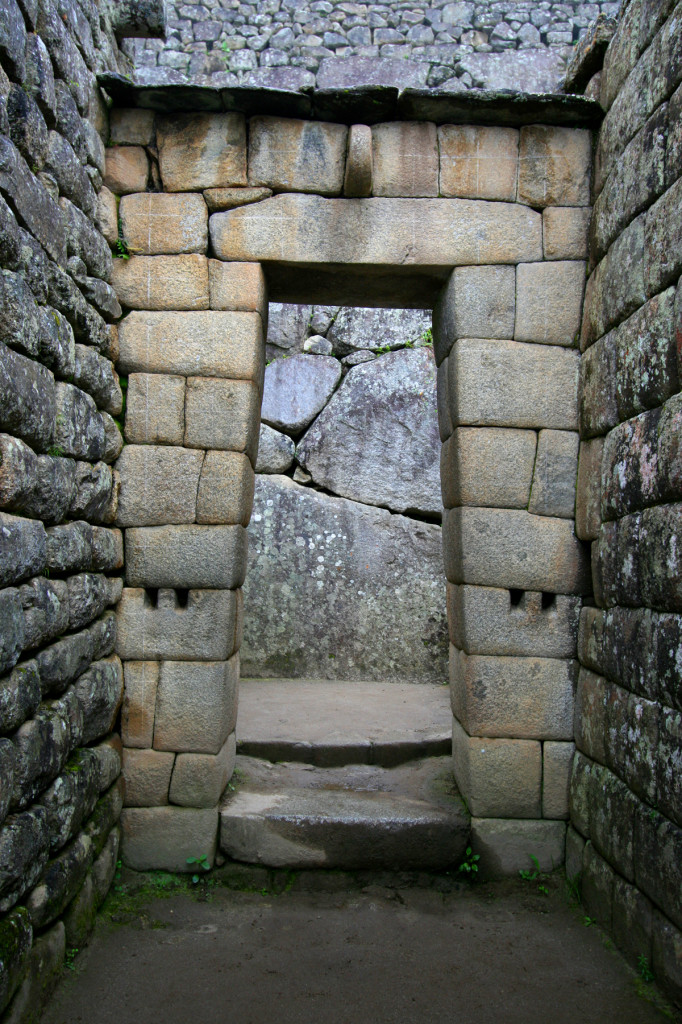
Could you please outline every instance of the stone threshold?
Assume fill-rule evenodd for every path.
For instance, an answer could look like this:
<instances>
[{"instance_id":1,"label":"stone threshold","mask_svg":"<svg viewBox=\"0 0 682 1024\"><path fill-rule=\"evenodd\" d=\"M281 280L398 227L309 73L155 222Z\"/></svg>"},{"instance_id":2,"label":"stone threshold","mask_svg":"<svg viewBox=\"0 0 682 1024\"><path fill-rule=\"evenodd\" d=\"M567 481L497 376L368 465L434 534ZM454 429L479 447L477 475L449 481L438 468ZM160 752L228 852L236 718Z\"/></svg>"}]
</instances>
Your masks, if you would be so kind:
<instances>
[{"instance_id":1,"label":"stone threshold","mask_svg":"<svg viewBox=\"0 0 682 1024\"><path fill-rule=\"evenodd\" d=\"M118 107L137 107L164 112L189 111L220 112L239 112L249 117L257 114L352 124L356 123L373 124L388 121L429 121L439 124L470 124L515 127L532 124L556 125L581 128L597 128L605 114L597 101L582 96L559 94L533 94L520 92L475 90L455 94L439 93L437 89L408 88L401 91L391 86L359 86L355 88L300 91L246 87L217 88L199 85L171 83L154 87L138 85L133 80L117 73L101 73L97 81Z\"/></svg>"}]
</instances>

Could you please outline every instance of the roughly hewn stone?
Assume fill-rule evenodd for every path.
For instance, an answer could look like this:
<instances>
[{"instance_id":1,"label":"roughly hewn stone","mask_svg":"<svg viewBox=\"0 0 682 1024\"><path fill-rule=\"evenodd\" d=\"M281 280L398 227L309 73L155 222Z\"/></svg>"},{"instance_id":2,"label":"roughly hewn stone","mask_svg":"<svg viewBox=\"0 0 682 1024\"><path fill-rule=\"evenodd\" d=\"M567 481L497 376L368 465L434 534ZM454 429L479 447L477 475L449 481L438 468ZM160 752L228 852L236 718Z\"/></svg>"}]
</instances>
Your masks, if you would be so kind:
<instances>
[{"instance_id":1,"label":"roughly hewn stone","mask_svg":"<svg viewBox=\"0 0 682 1024\"><path fill-rule=\"evenodd\" d=\"M500 204L454 199L326 199L316 196L281 194L259 203L212 215L209 220L209 229L214 250L219 258L229 260L318 264L353 264L360 267L393 266L447 267L538 260L542 258L541 215L518 204Z\"/></svg>"},{"instance_id":2,"label":"roughly hewn stone","mask_svg":"<svg viewBox=\"0 0 682 1024\"><path fill-rule=\"evenodd\" d=\"M575 513L576 491L576 481L579 441L578 434L573 432L550 430L541 430L538 436L537 454L533 474L533 482L528 511L533 514L573 519Z\"/></svg>"},{"instance_id":3,"label":"roughly hewn stone","mask_svg":"<svg viewBox=\"0 0 682 1024\"><path fill-rule=\"evenodd\" d=\"M285 360L277 360L266 367L261 417L270 426L295 436L308 426L328 402L341 377L341 368L337 360L330 357L313 357L303 354L296 354Z\"/></svg>"},{"instance_id":4,"label":"roughly hewn stone","mask_svg":"<svg viewBox=\"0 0 682 1024\"><path fill-rule=\"evenodd\" d=\"M159 590L155 606L143 589L124 588L118 612L117 653L129 663L129 659L140 659L138 674L152 672L152 667L145 668L147 661L161 659L222 661L228 659L235 652L236 612L236 600L234 592L225 590L190 590L185 605L180 604L175 590ZM126 738L126 746L139 746ZM126 687L133 686L126 674ZM152 698L151 707L152 719L154 702Z\"/></svg>"},{"instance_id":5,"label":"roughly hewn stone","mask_svg":"<svg viewBox=\"0 0 682 1024\"><path fill-rule=\"evenodd\" d=\"M185 378L171 375L138 373L131 373L128 378L125 421L125 438L129 444L155 444L182 445L184 437Z\"/></svg>"},{"instance_id":6,"label":"roughly hewn stone","mask_svg":"<svg viewBox=\"0 0 682 1024\"><path fill-rule=\"evenodd\" d=\"M54 440L61 453L79 459L95 462L103 456L105 449L105 438L104 425L94 400L79 388L67 383L57 382L55 392L56 410Z\"/></svg>"},{"instance_id":7,"label":"roughly hewn stone","mask_svg":"<svg viewBox=\"0 0 682 1024\"><path fill-rule=\"evenodd\" d=\"M573 734L573 695L577 663L569 660L469 655L450 646L450 682L453 713L469 734L504 738L570 740Z\"/></svg>"},{"instance_id":8,"label":"roughly hewn stone","mask_svg":"<svg viewBox=\"0 0 682 1024\"><path fill-rule=\"evenodd\" d=\"M453 767L457 785L472 815L478 817L539 818L541 814L542 745L538 741L522 739L494 739L470 737L454 717L453 720Z\"/></svg>"},{"instance_id":9,"label":"roughly hewn stone","mask_svg":"<svg viewBox=\"0 0 682 1024\"><path fill-rule=\"evenodd\" d=\"M577 341L579 332L585 274L585 264L581 262L550 261L543 263L518 265L516 279L516 314L514 338L519 341L533 341L547 344L573 346Z\"/></svg>"},{"instance_id":10,"label":"roughly hewn stone","mask_svg":"<svg viewBox=\"0 0 682 1024\"><path fill-rule=\"evenodd\" d=\"M313 192L319 195L338 196L342 192L348 129L345 125L262 116L252 117L249 124L249 184L266 186L282 191Z\"/></svg>"},{"instance_id":11,"label":"roughly hewn stone","mask_svg":"<svg viewBox=\"0 0 682 1024\"><path fill-rule=\"evenodd\" d=\"M322 333L326 333L336 356L344 356L365 350L374 352L380 349L396 349L423 339L431 324L431 313L427 310L380 309L361 307L344 307L336 311L332 321ZM316 318L313 312L312 319Z\"/></svg>"},{"instance_id":12,"label":"roughly hewn stone","mask_svg":"<svg viewBox=\"0 0 682 1024\"><path fill-rule=\"evenodd\" d=\"M122 197L119 209L122 233L131 253L148 255L171 254L205 253L208 245L208 212L203 198L195 194L170 195L161 193L142 193Z\"/></svg>"},{"instance_id":13,"label":"roughly hewn stone","mask_svg":"<svg viewBox=\"0 0 682 1024\"><path fill-rule=\"evenodd\" d=\"M180 192L246 184L246 133L243 115L234 113L226 114L176 113L157 118L157 140L160 168L164 189L168 192Z\"/></svg>"},{"instance_id":14,"label":"roughly hewn stone","mask_svg":"<svg viewBox=\"0 0 682 1024\"><path fill-rule=\"evenodd\" d=\"M4 673L15 665L24 646L25 629L22 604L18 590L11 588L7 588L0 591L0 672Z\"/></svg>"},{"instance_id":15,"label":"roughly hewn stone","mask_svg":"<svg viewBox=\"0 0 682 1024\"><path fill-rule=\"evenodd\" d=\"M460 125L443 125L438 128L440 160L440 193L444 196L478 199L488 199L512 202L516 199L518 168L519 130L509 128Z\"/></svg>"},{"instance_id":16,"label":"roughly hewn stone","mask_svg":"<svg viewBox=\"0 0 682 1024\"><path fill-rule=\"evenodd\" d=\"M38 799L38 803L45 808L50 836L50 845L52 849L59 849L76 836L83 822L93 810L99 794L98 758L87 748L75 752L66 763L64 770Z\"/></svg>"},{"instance_id":17,"label":"roughly hewn stone","mask_svg":"<svg viewBox=\"0 0 682 1024\"><path fill-rule=\"evenodd\" d=\"M260 317L256 313L211 311L209 312L145 313L133 312L124 319L119 328L120 360L119 366L121 373L142 372L166 374L202 375L206 377L223 377L260 382L262 378L263 357L262 326Z\"/></svg>"},{"instance_id":18,"label":"roughly hewn stone","mask_svg":"<svg viewBox=\"0 0 682 1024\"><path fill-rule=\"evenodd\" d=\"M42 646L68 629L69 620L68 591L65 581L47 579L43 577L38 577L19 587L19 594L24 613L24 646L28 649Z\"/></svg>"},{"instance_id":19,"label":"roughly hewn stone","mask_svg":"<svg viewBox=\"0 0 682 1024\"><path fill-rule=\"evenodd\" d=\"M246 567L246 532L242 526L209 526L188 525L129 529L126 533L126 553L127 581L130 586L157 587L233 589L243 584Z\"/></svg>"},{"instance_id":20,"label":"roughly hewn stone","mask_svg":"<svg viewBox=\"0 0 682 1024\"><path fill-rule=\"evenodd\" d=\"M588 206L590 202L591 138L589 131L570 128L531 125L520 128L518 200L537 207L558 206Z\"/></svg>"},{"instance_id":21,"label":"roughly hewn stone","mask_svg":"<svg viewBox=\"0 0 682 1024\"><path fill-rule=\"evenodd\" d=\"M94 664L74 683L74 690L79 702L83 715L83 724L82 743L89 743L112 731L123 696L123 673L120 660L115 654Z\"/></svg>"},{"instance_id":22,"label":"roughly hewn stone","mask_svg":"<svg viewBox=\"0 0 682 1024\"><path fill-rule=\"evenodd\" d=\"M447 646L439 528L434 524L417 522L381 509L320 494L285 477L265 476L257 477L254 512L249 530L252 551L244 598L252 613L246 616L243 655L244 675L284 677L294 674L310 678L369 679L443 683L447 672Z\"/></svg>"},{"instance_id":23,"label":"roughly hewn stone","mask_svg":"<svg viewBox=\"0 0 682 1024\"><path fill-rule=\"evenodd\" d=\"M430 122L390 122L372 126L372 169L373 194L377 196L394 197L426 197L439 195L439 164L436 125Z\"/></svg>"},{"instance_id":24,"label":"roughly hewn stone","mask_svg":"<svg viewBox=\"0 0 682 1024\"><path fill-rule=\"evenodd\" d=\"M244 452L255 462L258 439L258 420L260 397L258 386L249 380L227 380L223 378L189 377L186 383L185 416L185 445L190 448L214 449Z\"/></svg>"},{"instance_id":25,"label":"roughly hewn stone","mask_svg":"<svg viewBox=\"0 0 682 1024\"><path fill-rule=\"evenodd\" d=\"M279 474L287 472L294 460L295 444L287 435L273 429L266 424L261 424L259 438L258 454L255 467L256 473Z\"/></svg>"},{"instance_id":26,"label":"roughly hewn stone","mask_svg":"<svg viewBox=\"0 0 682 1024\"><path fill-rule=\"evenodd\" d=\"M31 921L34 927L44 927L59 917L81 886L91 862L93 854L92 842L88 836L82 834L47 864L38 884L30 893L26 902Z\"/></svg>"},{"instance_id":27,"label":"roughly hewn stone","mask_svg":"<svg viewBox=\"0 0 682 1024\"><path fill-rule=\"evenodd\" d=\"M33 936L29 914L24 908L19 908L6 916L0 924L0 940L3 952L0 974L0 1007L4 1010L21 982L29 966Z\"/></svg>"},{"instance_id":28,"label":"roughly hewn stone","mask_svg":"<svg viewBox=\"0 0 682 1024\"><path fill-rule=\"evenodd\" d=\"M205 256L197 254L163 256L134 256L127 260L115 260L112 282L121 303L128 308L142 310L206 310L209 306L208 262Z\"/></svg>"},{"instance_id":29,"label":"roughly hewn stone","mask_svg":"<svg viewBox=\"0 0 682 1024\"><path fill-rule=\"evenodd\" d=\"M208 451L203 463L196 501L196 522L201 523L215 523L248 525L251 514L255 481L253 466L246 455L230 451Z\"/></svg>"},{"instance_id":30,"label":"roughly hewn stone","mask_svg":"<svg viewBox=\"0 0 682 1024\"><path fill-rule=\"evenodd\" d=\"M10 674L0 681L0 728L4 734L12 732L35 713L41 698L40 679L37 665L34 659L14 666Z\"/></svg>"},{"instance_id":31,"label":"roughly hewn stone","mask_svg":"<svg viewBox=\"0 0 682 1024\"><path fill-rule=\"evenodd\" d=\"M43 1010L62 976L66 947L65 930L63 922L59 921L45 933L34 938L31 950L27 973L7 1011L7 1024L21 1024L32 1017L36 1019Z\"/></svg>"},{"instance_id":32,"label":"roughly hewn stone","mask_svg":"<svg viewBox=\"0 0 682 1024\"><path fill-rule=\"evenodd\" d=\"M203 452L173 446L137 445L128 444L115 465L121 477L121 487L118 506L117 521L120 526L153 526L174 523L191 523L195 521L197 508L197 490L204 457Z\"/></svg>"},{"instance_id":33,"label":"roughly hewn stone","mask_svg":"<svg viewBox=\"0 0 682 1024\"><path fill-rule=\"evenodd\" d=\"M6 514L0 512L0 586L16 583L42 572L46 563L46 534L42 523Z\"/></svg>"},{"instance_id":34,"label":"roughly hewn stone","mask_svg":"<svg viewBox=\"0 0 682 1024\"><path fill-rule=\"evenodd\" d=\"M0 343L0 426L9 433L17 435L38 451L45 451L52 444L55 428L56 406L55 380L52 373L34 360L27 358Z\"/></svg>"},{"instance_id":35,"label":"roughly hewn stone","mask_svg":"<svg viewBox=\"0 0 682 1024\"><path fill-rule=\"evenodd\" d=\"M381 504L399 513L412 508L428 515L439 515L441 510L438 474L439 451L435 386L435 369L430 349L422 348L391 353L350 370L344 381L297 447L297 459L317 483L336 494L371 504ZM304 362L307 357L301 356L271 365L289 367L297 358ZM266 388L262 418L268 419L266 370ZM359 449L363 452L362 461L356 460ZM316 357L314 366L325 357Z\"/></svg>"},{"instance_id":36,"label":"roughly hewn stone","mask_svg":"<svg viewBox=\"0 0 682 1024\"><path fill-rule=\"evenodd\" d=\"M267 320L267 288L264 274L260 265L253 263L226 263L216 260L209 260L209 275L210 309L222 310L254 311L260 313L263 320Z\"/></svg>"},{"instance_id":37,"label":"roughly hewn stone","mask_svg":"<svg viewBox=\"0 0 682 1024\"><path fill-rule=\"evenodd\" d=\"M447 508L465 505L511 508L527 508L529 500L536 456L537 438L535 431L492 428L457 427L441 447L440 470L443 504Z\"/></svg>"},{"instance_id":38,"label":"roughly hewn stone","mask_svg":"<svg viewBox=\"0 0 682 1024\"><path fill-rule=\"evenodd\" d=\"M577 427L577 396L579 353L554 346L542 346L502 340L497 341L460 339L455 343L448 358L449 394L450 411L453 425L470 425L560 429L574 431Z\"/></svg>"},{"instance_id":39,"label":"roughly hewn stone","mask_svg":"<svg viewBox=\"0 0 682 1024\"><path fill-rule=\"evenodd\" d=\"M236 724L239 659L236 655L227 662L161 662L154 731L154 750L217 754Z\"/></svg>"},{"instance_id":40,"label":"roughly hewn stone","mask_svg":"<svg viewBox=\"0 0 682 1024\"><path fill-rule=\"evenodd\" d=\"M120 195L143 192L146 190L149 172L149 162L145 150L139 146L114 146L106 150L106 171L104 177L104 184L114 193Z\"/></svg>"},{"instance_id":41,"label":"roughly hewn stone","mask_svg":"<svg viewBox=\"0 0 682 1024\"><path fill-rule=\"evenodd\" d=\"M170 786L169 799L171 803L191 807L213 807L217 804L234 769L236 754L236 735L232 732L217 755L185 753L180 754L176 757Z\"/></svg>"},{"instance_id":42,"label":"roughly hewn stone","mask_svg":"<svg viewBox=\"0 0 682 1024\"><path fill-rule=\"evenodd\" d=\"M488 508L465 507L448 510L444 515L443 542L446 576L450 582L571 594L585 593L590 591L589 566L585 551L573 533L573 525L570 520L536 516L524 511Z\"/></svg>"}]
</instances>

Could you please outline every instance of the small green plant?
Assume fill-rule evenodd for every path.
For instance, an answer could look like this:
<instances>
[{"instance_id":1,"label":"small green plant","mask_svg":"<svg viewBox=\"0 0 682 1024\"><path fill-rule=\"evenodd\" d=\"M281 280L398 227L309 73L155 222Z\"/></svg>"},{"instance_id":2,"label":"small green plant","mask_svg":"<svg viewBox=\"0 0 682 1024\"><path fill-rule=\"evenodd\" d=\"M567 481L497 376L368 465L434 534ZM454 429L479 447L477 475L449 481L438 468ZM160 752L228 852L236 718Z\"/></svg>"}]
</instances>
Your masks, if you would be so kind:
<instances>
[{"instance_id":1,"label":"small green plant","mask_svg":"<svg viewBox=\"0 0 682 1024\"><path fill-rule=\"evenodd\" d=\"M644 982L649 983L653 982L654 976L648 961L648 959L644 954L640 954L637 959L637 962L640 976Z\"/></svg>"},{"instance_id":2,"label":"small green plant","mask_svg":"<svg viewBox=\"0 0 682 1024\"><path fill-rule=\"evenodd\" d=\"M390 345L384 345L386 346L379 347L374 350L375 354L380 355L390 352Z\"/></svg>"},{"instance_id":3,"label":"small green plant","mask_svg":"<svg viewBox=\"0 0 682 1024\"><path fill-rule=\"evenodd\" d=\"M230 59L231 49L227 41L227 39L223 39L220 45L220 48L223 54L224 59L226 67L229 71L229 65Z\"/></svg>"},{"instance_id":4,"label":"small green plant","mask_svg":"<svg viewBox=\"0 0 682 1024\"><path fill-rule=\"evenodd\" d=\"M207 855L205 854L197 857L190 857L186 859L186 863L191 866L195 867L196 871L210 872L211 868ZM197 873L193 873L191 880L193 885L199 884L200 879L200 875Z\"/></svg>"},{"instance_id":5,"label":"small green plant","mask_svg":"<svg viewBox=\"0 0 682 1024\"><path fill-rule=\"evenodd\" d=\"M47 449L47 454L54 457L60 457L64 455L64 450L58 445L54 445Z\"/></svg>"},{"instance_id":6,"label":"small green plant","mask_svg":"<svg viewBox=\"0 0 682 1024\"><path fill-rule=\"evenodd\" d=\"M114 249L114 258L118 258L128 260L130 257L127 244L123 238L117 238Z\"/></svg>"},{"instance_id":7,"label":"small green plant","mask_svg":"<svg viewBox=\"0 0 682 1024\"><path fill-rule=\"evenodd\" d=\"M541 884L538 885L538 890L542 895L549 896L549 890L545 885Z\"/></svg>"},{"instance_id":8,"label":"small green plant","mask_svg":"<svg viewBox=\"0 0 682 1024\"><path fill-rule=\"evenodd\" d=\"M480 855L473 853L472 849L470 846L466 848L464 860L460 864L458 867L458 872L471 876L475 876L479 871L478 862L480 859Z\"/></svg>"},{"instance_id":9,"label":"small green plant","mask_svg":"<svg viewBox=\"0 0 682 1024\"><path fill-rule=\"evenodd\" d=\"M425 345L432 345L433 343L432 329L428 328L421 336L421 339Z\"/></svg>"},{"instance_id":10,"label":"small green plant","mask_svg":"<svg viewBox=\"0 0 682 1024\"><path fill-rule=\"evenodd\" d=\"M583 918L583 923L585 927L590 927L596 923L596 919L593 918L585 914Z\"/></svg>"},{"instance_id":11,"label":"small green plant","mask_svg":"<svg viewBox=\"0 0 682 1024\"><path fill-rule=\"evenodd\" d=\"M519 874L522 879L526 881L534 881L538 879L540 875L540 866L537 857L533 855L530 855L530 859L533 865L533 869L523 870L519 870Z\"/></svg>"},{"instance_id":12,"label":"small green plant","mask_svg":"<svg viewBox=\"0 0 682 1024\"><path fill-rule=\"evenodd\" d=\"M66 950L65 957L65 966L67 970L73 971L76 969L75 964L75 958L79 952L78 948L73 947Z\"/></svg>"}]
</instances>

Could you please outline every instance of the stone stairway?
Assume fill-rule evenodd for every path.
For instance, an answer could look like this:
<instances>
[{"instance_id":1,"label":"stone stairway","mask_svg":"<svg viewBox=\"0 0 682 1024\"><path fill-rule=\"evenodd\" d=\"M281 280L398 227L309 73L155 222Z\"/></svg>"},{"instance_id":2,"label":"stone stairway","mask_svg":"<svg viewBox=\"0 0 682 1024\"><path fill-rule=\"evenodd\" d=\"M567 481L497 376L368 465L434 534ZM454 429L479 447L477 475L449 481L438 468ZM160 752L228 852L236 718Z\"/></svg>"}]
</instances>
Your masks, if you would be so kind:
<instances>
[{"instance_id":1,"label":"stone stairway","mask_svg":"<svg viewBox=\"0 0 682 1024\"><path fill-rule=\"evenodd\" d=\"M449 754L451 729L448 690L444 687L363 682L335 682L315 680L245 680L241 682L237 769L221 805L220 847L224 854L235 860L275 867L310 868L445 869L461 859L469 839L469 820L453 780Z\"/></svg>"}]
</instances>

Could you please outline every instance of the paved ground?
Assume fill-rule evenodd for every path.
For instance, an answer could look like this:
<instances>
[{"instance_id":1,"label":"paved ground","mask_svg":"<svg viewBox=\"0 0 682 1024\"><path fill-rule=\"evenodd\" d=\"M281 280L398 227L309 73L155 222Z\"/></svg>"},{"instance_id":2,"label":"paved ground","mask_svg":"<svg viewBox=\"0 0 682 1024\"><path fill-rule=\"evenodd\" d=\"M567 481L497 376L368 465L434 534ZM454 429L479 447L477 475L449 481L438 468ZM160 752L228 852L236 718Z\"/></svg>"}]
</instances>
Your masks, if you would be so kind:
<instances>
[{"instance_id":1,"label":"paved ground","mask_svg":"<svg viewBox=\"0 0 682 1024\"><path fill-rule=\"evenodd\" d=\"M353 891L339 875L338 892L297 891L299 879L283 894L238 892L216 885L203 890L146 889L134 896L126 879L119 880L119 893L109 900L88 949L81 953L51 1002L42 1024L302 1024L493 1024L651 1024L673 1018L651 1003L656 990L633 974L595 926L586 925L581 911L569 906L560 876L541 882L549 894L539 891L537 881L479 885L445 893L432 888L397 888L374 883ZM170 886L168 876L157 880L157 886Z\"/></svg>"}]
</instances>

